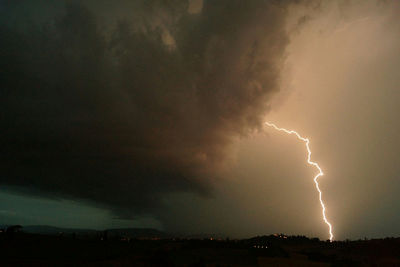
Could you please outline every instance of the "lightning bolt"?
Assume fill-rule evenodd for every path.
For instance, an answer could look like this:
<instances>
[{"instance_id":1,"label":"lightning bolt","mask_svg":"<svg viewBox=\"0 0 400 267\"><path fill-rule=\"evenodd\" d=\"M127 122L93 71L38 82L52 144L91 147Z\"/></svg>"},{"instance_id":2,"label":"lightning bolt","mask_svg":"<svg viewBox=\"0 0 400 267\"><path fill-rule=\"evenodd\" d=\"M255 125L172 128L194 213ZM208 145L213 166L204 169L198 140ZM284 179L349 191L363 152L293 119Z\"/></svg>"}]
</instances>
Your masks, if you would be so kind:
<instances>
[{"instance_id":1,"label":"lightning bolt","mask_svg":"<svg viewBox=\"0 0 400 267\"><path fill-rule=\"evenodd\" d=\"M279 131L285 132L286 133L290 135L290 134L294 134L297 138L305 143L307 150L308 153L307 158L307 163L317 168L318 172L314 178L313 181L314 179L315 186L319 193L319 198L320 204L322 208L322 214L324 222L328 225L330 238L329 239L331 243L333 240L332 226L330 222L327 220L326 213L326 208L323 202L322 197L322 192L319 187L318 180L319 176L323 176L323 172L319 165L315 162L311 161L311 155L312 153L309 146L310 140L307 138L302 137L300 134L293 130L289 130L282 128L277 127L276 125L272 123L266 122L265 124Z\"/></svg>"}]
</instances>

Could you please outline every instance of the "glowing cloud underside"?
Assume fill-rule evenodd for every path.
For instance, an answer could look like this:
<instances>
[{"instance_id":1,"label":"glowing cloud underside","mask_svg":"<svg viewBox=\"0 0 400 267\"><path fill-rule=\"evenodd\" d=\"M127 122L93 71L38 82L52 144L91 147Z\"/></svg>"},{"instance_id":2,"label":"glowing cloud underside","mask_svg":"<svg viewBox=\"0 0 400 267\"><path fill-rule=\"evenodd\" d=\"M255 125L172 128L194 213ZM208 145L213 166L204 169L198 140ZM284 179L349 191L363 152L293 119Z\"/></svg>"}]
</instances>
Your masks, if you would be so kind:
<instances>
[{"instance_id":1,"label":"glowing cloud underside","mask_svg":"<svg viewBox=\"0 0 400 267\"><path fill-rule=\"evenodd\" d=\"M319 187L318 180L319 176L323 176L323 172L319 165L315 162L311 161L311 155L312 153L309 146L310 140L301 136L295 131L277 127L276 125L272 123L266 122L265 124L279 131L286 132L284 133L290 134L294 134L297 138L305 143L307 150L308 154L307 159L307 163L317 168L318 172L316 176L314 178L315 186L319 193L319 199L322 209L322 213L324 222L328 225L329 229L329 233L330 237L329 239L332 243L333 238L332 227L331 223L327 220L326 215L326 208L323 202L322 197L322 192Z\"/></svg>"}]
</instances>

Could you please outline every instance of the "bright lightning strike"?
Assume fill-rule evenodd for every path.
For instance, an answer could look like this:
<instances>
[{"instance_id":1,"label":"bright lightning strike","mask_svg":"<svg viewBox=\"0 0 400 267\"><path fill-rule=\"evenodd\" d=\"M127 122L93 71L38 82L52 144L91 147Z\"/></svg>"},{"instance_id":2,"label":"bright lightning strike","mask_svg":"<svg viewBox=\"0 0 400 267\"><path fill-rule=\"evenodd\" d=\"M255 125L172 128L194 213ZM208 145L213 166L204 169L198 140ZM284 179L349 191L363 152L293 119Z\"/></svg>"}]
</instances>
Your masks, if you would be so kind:
<instances>
[{"instance_id":1,"label":"bright lightning strike","mask_svg":"<svg viewBox=\"0 0 400 267\"><path fill-rule=\"evenodd\" d=\"M317 168L318 169L318 173L314 178L315 186L319 193L319 199L322 209L322 213L324 222L328 225L329 229L329 233L330 237L329 239L332 243L333 239L332 227L331 223L327 220L326 215L326 209L322 199L322 192L319 187L318 181L318 177L323 176L323 172L319 165L315 162L311 161L311 155L312 153L309 146L310 140L301 136L295 131L277 127L276 125L272 123L266 122L265 124L279 131L282 131L288 134L292 134L296 135L297 138L305 143L308 152L307 163Z\"/></svg>"}]
</instances>

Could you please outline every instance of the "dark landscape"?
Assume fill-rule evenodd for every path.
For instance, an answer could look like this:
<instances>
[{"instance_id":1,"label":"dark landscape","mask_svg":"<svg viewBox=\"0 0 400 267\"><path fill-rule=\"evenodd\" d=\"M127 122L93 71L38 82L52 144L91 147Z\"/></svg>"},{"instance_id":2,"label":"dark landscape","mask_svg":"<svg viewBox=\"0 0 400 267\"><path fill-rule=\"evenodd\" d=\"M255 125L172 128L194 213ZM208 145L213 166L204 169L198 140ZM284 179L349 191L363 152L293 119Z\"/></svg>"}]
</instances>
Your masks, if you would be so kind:
<instances>
[{"instance_id":1,"label":"dark landscape","mask_svg":"<svg viewBox=\"0 0 400 267\"><path fill-rule=\"evenodd\" d=\"M0 0L0 266L368 266L400 266L400 74L400 1L378 0L37 0Z\"/></svg>"},{"instance_id":2,"label":"dark landscape","mask_svg":"<svg viewBox=\"0 0 400 267\"><path fill-rule=\"evenodd\" d=\"M248 239L223 239L205 235L201 238L189 238L185 237L173 238L167 234L154 229L113 229L102 231L79 229L68 229L45 226L10 226L0 231L0 266L7 266L400 266L400 238L394 238L348 241L322 241L317 238L310 238L303 236L287 236L283 234L276 234L265 236L259 236Z\"/></svg>"}]
</instances>

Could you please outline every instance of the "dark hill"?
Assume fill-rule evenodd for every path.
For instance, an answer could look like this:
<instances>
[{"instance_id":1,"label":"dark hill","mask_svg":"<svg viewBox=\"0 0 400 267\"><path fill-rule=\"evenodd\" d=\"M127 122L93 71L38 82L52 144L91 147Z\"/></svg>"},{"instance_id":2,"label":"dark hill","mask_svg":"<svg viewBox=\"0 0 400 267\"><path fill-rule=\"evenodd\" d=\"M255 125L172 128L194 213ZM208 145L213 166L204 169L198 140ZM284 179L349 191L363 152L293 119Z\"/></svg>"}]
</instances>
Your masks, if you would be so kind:
<instances>
[{"instance_id":1,"label":"dark hill","mask_svg":"<svg viewBox=\"0 0 400 267\"><path fill-rule=\"evenodd\" d=\"M101 230L74 228L64 228L45 225L32 225L28 226L25 226L22 228L22 232L34 234L52 235L69 234L73 234L89 236L93 236L102 234L106 231L109 237L115 237L140 238L166 238L169 236L163 232L156 229L150 228L121 228Z\"/></svg>"}]
</instances>

